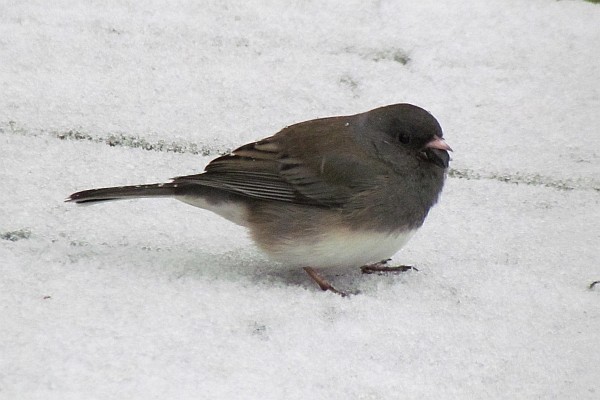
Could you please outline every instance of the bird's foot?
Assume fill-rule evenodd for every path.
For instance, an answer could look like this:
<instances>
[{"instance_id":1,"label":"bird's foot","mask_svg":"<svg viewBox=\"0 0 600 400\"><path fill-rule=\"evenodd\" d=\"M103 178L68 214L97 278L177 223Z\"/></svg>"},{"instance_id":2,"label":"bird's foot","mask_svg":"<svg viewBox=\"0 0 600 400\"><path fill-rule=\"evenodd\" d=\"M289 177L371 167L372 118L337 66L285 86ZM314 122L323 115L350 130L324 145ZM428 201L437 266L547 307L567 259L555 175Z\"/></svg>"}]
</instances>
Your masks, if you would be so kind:
<instances>
[{"instance_id":1,"label":"bird's foot","mask_svg":"<svg viewBox=\"0 0 600 400\"><path fill-rule=\"evenodd\" d=\"M391 259L387 259L373 264L369 264L361 267L361 272L364 274L371 274L376 273L380 274L391 273L405 272L410 270L419 271L416 267L406 265L402 265L393 267L388 267L387 264Z\"/></svg>"},{"instance_id":2,"label":"bird's foot","mask_svg":"<svg viewBox=\"0 0 600 400\"><path fill-rule=\"evenodd\" d=\"M324 291L329 291L339 295L347 298L348 294L339 290L334 287L321 275L317 271L310 267L303 267L304 270L315 283Z\"/></svg>"}]
</instances>

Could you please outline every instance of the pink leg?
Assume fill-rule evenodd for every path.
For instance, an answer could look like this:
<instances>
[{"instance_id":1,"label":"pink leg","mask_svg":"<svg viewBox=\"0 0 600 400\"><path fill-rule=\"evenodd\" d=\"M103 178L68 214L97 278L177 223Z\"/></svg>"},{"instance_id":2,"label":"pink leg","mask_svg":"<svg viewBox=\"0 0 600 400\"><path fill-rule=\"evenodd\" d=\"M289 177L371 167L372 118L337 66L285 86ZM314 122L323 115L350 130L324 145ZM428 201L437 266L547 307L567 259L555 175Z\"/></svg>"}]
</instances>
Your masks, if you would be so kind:
<instances>
[{"instance_id":1,"label":"pink leg","mask_svg":"<svg viewBox=\"0 0 600 400\"><path fill-rule=\"evenodd\" d=\"M319 287L324 291L330 291L339 295L343 297L347 297L347 294L334 288L326 279L315 270L310 267L305 267L304 270L314 282L316 282Z\"/></svg>"}]
</instances>

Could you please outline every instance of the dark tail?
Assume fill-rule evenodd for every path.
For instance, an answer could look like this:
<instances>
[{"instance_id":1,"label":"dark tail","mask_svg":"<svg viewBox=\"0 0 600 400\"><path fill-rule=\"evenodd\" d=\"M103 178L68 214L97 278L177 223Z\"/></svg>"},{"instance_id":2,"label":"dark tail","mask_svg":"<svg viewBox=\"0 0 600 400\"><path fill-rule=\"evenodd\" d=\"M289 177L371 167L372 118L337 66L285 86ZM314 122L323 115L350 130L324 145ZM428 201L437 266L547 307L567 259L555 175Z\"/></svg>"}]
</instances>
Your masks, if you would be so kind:
<instances>
[{"instance_id":1,"label":"dark tail","mask_svg":"<svg viewBox=\"0 0 600 400\"><path fill-rule=\"evenodd\" d=\"M65 200L66 202L87 203L116 200L137 198L160 197L174 197L178 185L173 183L165 183L163 184L153 184L129 186L115 187L94 189L73 193Z\"/></svg>"}]
</instances>

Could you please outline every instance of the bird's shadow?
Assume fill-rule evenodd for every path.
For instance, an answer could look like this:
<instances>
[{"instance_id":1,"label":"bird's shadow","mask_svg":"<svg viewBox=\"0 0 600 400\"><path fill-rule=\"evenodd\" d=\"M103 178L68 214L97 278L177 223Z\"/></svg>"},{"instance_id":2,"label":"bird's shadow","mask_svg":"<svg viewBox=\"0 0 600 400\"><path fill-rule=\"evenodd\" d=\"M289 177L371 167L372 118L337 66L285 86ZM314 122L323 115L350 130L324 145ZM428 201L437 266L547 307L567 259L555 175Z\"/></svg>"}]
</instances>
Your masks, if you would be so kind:
<instances>
[{"instance_id":1,"label":"bird's shadow","mask_svg":"<svg viewBox=\"0 0 600 400\"><path fill-rule=\"evenodd\" d=\"M228 267L232 275L220 278L236 280L242 279L247 280L256 285L263 285L300 288L317 291L322 291L301 267L290 267L270 260L257 251L245 250L244 251L231 253L231 262ZM410 267L404 270L401 269L397 272L378 272L364 273L360 267L337 267L333 268L317 269L322 276L337 289L349 295L374 293L383 288L399 284L407 279L414 273L418 273L418 269Z\"/></svg>"},{"instance_id":2,"label":"bird's shadow","mask_svg":"<svg viewBox=\"0 0 600 400\"><path fill-rule=\"evenodd\" d=\"M301 267L290 267L270 260L256 249L248 248L241 248L224 252L213 253L200 249L190 250L184 251L176 250L150 252L155 254L148 254L148 249L140 250L138 257L144 254L152 260L152 267L172 280L187 279L207 279L217 281L221 280L240 284L250 283L257 286L270 287L294 287L316 291L320 291L319 287L312 280ZM349 294L368 293L375 291L383 283L387 282L391 285L399 281L398 275L406 276L406 273L385 275L381 274L363 274L360 268L339 267L335 268L320 269L319 273L335 287Z\"/></svg>"},{"instance_id":3,"label":"bird's shadow","mask_svg":"<svg viewBox=\"0 0 600 400\"><path fill-rule=\"evenodd\" d=\"M184 273L189 276L204 277L217 280L218 279L234 282L246 281L256 285L265 285L285 287L295 287L320 291L318 287L305 272L301 267L291 267L270 260L256 250L250 249L238 249L229 252L214 254L208 254L201 251L187 252L185 260L180 260L180 265L177 269L179 273ZM324 277L334 284L348 289L349 293L355 293L363 275L359 268L328 268L320 271ZM364 276L365 279L370 280L369 276Z\"/></svg>"}]
</instances>

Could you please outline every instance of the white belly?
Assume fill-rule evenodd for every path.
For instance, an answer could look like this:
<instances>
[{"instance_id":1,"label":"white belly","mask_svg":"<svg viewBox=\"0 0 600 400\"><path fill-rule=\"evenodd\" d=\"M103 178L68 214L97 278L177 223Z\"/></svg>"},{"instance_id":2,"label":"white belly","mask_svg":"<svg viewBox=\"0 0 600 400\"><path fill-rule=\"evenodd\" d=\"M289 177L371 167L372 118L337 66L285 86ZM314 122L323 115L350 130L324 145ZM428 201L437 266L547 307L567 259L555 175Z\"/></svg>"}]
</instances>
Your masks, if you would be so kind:
<instances>
[{"instance_id":1,"label":"white belly","mask_svg":"<svg viewBox=\"0 0 600 400\"><path fill-rule=\"evenodd\" d=\"M340 230L335 232L329 232L316 239L309 242L286 242L263 249L271 258L290 266L323 268L332 267L356 267L388 259L401 249L417 230L390 234L374 232Z\"/></svg>"},{"instance_id":2,"label":"white belly","mask_svg":"<svg viewBox=\"0 0 600 400\"><path fill-rule=\"evenodd\" d=\"M393 233L384 233L372 231L356 231L345 229L337 229L335 230L327 230L312 237L296 240L272 237L265 244L265 240L254 240L257 244L271 259L280 262L289 267L312 267L316 268L339 267L356 267L388 259L401 249L414 234L416 230ZM182 196L177 199L192 205L209 210L237 224L248 227L248 210L243 204L228 202L212 203L199 196Z\"/></svg>"}]
</instances>

